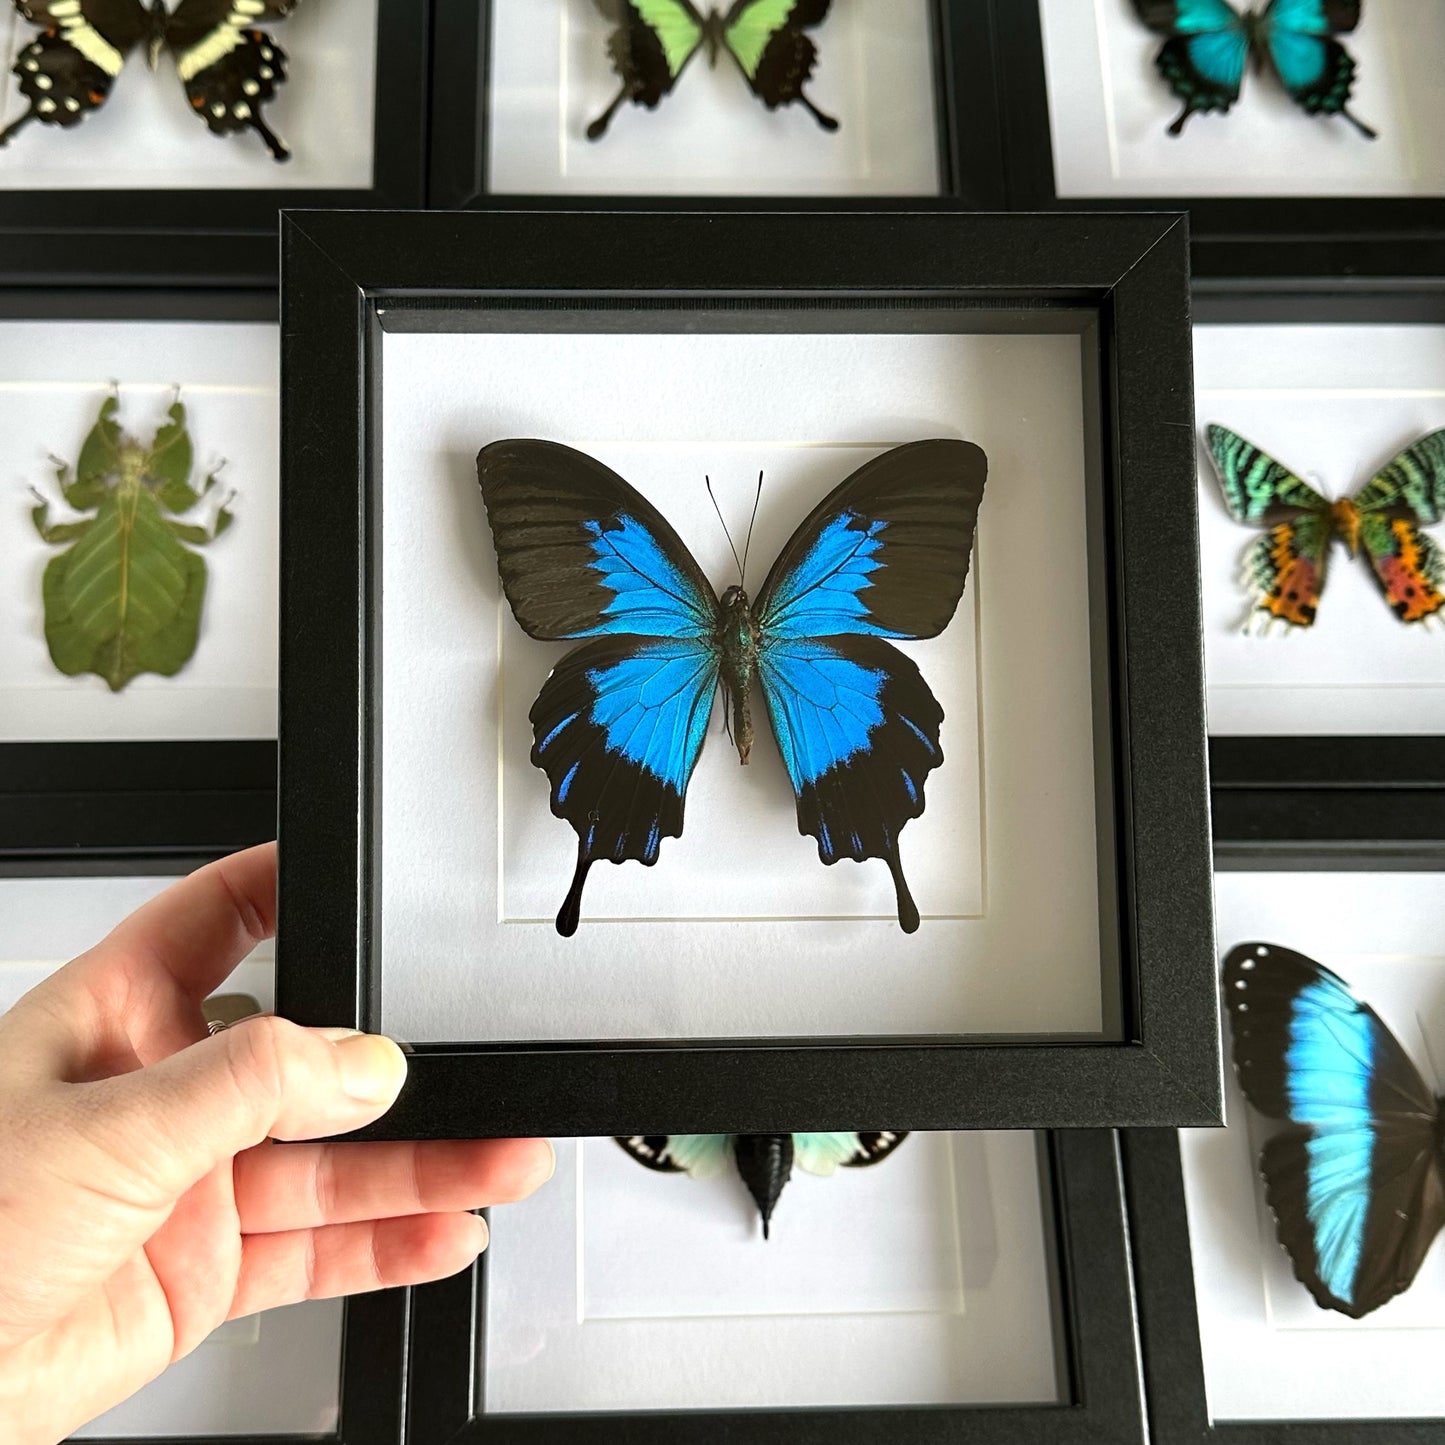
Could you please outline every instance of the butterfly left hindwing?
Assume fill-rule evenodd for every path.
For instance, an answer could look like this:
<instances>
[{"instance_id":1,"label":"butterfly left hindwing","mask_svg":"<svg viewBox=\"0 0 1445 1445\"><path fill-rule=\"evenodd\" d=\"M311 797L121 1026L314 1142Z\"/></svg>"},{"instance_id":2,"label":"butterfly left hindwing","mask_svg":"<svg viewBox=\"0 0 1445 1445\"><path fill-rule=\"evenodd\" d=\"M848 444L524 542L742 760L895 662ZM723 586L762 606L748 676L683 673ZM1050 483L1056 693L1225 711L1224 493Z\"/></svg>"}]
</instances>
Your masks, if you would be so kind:
<instances>
[{"instance_id":1,"label":"butterfly left hindwing","mask_svg":"<svg viewBox=\"0 0 1445 1445\"><path fill-rule=\"evenodd\" d=\"M1337 976L1305 956L1274 945L1247 942L1233 949L1224 963L1224 993L1232 1027L1234 1061L1245 1097L1262 1113L1290 1126L1266 1142L1260 1163L1279 1236L1300 1278L1321 1305L1360 1318L1408 1287L1445 1219L1445 1183L1438 1139L1440 1107L1392 1033L1369 1007L1357 1001Z\"/></svg>"}]
</instances>

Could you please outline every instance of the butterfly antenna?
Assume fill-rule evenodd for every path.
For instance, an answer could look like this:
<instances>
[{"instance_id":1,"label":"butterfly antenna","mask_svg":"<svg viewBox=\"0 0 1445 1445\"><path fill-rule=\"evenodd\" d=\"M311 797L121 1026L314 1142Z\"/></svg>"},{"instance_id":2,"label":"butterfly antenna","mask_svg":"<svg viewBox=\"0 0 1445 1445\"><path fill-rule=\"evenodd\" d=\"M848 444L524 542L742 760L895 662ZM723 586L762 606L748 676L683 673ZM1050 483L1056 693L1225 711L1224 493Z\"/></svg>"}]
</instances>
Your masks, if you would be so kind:
<instances>
[{"instance_id":1,"label":"butterfly antenna","mask_svg":"<svg viewBox=\"0 0 1445 1445\"><path fill-rule=\"evenodd\" d=\"M745 585L745 573L756 516L759 506L764 473L760 470L756 494L745 542L745 546L740 571L740 585Z\"/></svg>"},{"instance_id":2,"label":"butterfly antenna","mask_svg":"<svg viewBox=\"0 0 1445 1445\"><path fill-rule=\"evenodd\" d=\"M743 562L739 558L719 506L716 501L710 481L710 477L705 474L705 482L709 497L721 524L730 549L739 570L741 586L743 573Z\"/></svg>"}]
</instances>

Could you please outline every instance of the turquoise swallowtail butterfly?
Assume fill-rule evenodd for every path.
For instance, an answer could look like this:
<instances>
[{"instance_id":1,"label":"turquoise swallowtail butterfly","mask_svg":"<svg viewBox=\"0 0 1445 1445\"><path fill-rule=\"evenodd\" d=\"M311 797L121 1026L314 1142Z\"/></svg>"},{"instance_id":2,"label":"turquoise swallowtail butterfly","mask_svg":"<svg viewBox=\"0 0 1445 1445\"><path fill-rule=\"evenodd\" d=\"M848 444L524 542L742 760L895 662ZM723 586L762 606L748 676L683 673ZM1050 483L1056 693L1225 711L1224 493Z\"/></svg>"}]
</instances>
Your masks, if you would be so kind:
<instances>
[{"instance_id":1,"label":"turquoise swallowtail butterfly","mask_svg":"<svg viewBox=\"0 0 1445 1445\"><path fill-rule=\"evenodd\" d=\"M764 1240L769 1238L773 1212L795 1165L812 1174L830 1177L838 1167L870 1166L889 1156L908 1136L907 1132L874 1131L864 1132L642 1136L616 1136L616 1142L637 1161L659 1172L685 1172L694 1178L711 1178L722 1172L730 1158L759 1209Z\"/></svg>"},{"instance_id":2,"label":"turquoise swallowtail butterfly","mask_svg":"<svg viewBox=\"0 0 1445 1445\"><path fill-rule=\"evenodd\" d=\"M506 596L519 625L534 639L586 639L557 663L531 708L532 760L550 779L552 812L572 825L579 839L577 869L555 924L564 937L576 932L587 871L596 860L656 862L662 838L681 835L685 792L702 749L716 689L724 690L739 760L748 763L754 735L750 704L754 687L761 693L795 796L799 831L816 839L820 861L885 859L893 876L900 926L913 933L920 919L902 872L898 836L908 820L923 813L925 776L941 763L941 709L915 664L887 640L934 637L950 622L964 589L987 468L983 450L965 441L938 439L900 445L864 464L830 493L796 529L753 602L740 584L717 596L688 549L654 506L600 461L566 446L536 439L510 439L482 448L477 470Z\"/></svg>"},{"instance_id":3,"label":"turquoise swallowtail butterfly","mask_svg":"<svg viewBox=\"0 0 1445 1445\"><path fill-rule=\"evenodd\" d=\"M1148 28L1167 37L1156 58L1156 67L1185 109L1169 127L1170 134L1179 135L1191 114L1228 111L1239 97L1246 69L1251 61L1259 72L1273 74L1296 104L1311 115L1341 115L1369 140L1377 134L1347 110L1357 64L1334 36L1354 31L1360 17L1361 0L1268 0L1260 10L1237 11L1228 0L1133 0L1137 16Z\"/></svg>"},{"instance_id":4,"label":"turquoise swallowtail butterfly","mask_svg":"<svg viewBox=\"0 0 1445 1445\"><path fill-rule=\"evenodd\" d=\"M713 10L704 15L688 0L595 0L598 10L615 26L608 43L609 56L622 84L617 96L586 131L590 140L602 137L618 109L627 102L653 109L674 89L687 65L704 48L713 67L723 52L734 62L748 87L770 110L791 102L801 104L826 131L837 130L837 120L818 109L803 91L816 63L817 49L804 31L824 21L832 0L736 0L725 13Z\"/></svg>"},{"instance_id":5,"label":"turquoise swallowtail butterfly","mask_svg":"<svg viewBox=\"0 0 1445 1445\"><path fill-rule=\"evenodd\" d=\"M1265 1143L1259 1164L1279 1236L1299 1277L1321 1307L1362 1318L1410 1286L1445 1219L1445 1122L1441 1101L1434 1096L1396 1038L1371 1008L1357 1000L1338 976L1305 955L1271 944L1250 942L1234 947L1224 963L1224 989L1238 1077L1246 1098L1261 1113L1288 1125Z\"/></svg>"}]
</instances>

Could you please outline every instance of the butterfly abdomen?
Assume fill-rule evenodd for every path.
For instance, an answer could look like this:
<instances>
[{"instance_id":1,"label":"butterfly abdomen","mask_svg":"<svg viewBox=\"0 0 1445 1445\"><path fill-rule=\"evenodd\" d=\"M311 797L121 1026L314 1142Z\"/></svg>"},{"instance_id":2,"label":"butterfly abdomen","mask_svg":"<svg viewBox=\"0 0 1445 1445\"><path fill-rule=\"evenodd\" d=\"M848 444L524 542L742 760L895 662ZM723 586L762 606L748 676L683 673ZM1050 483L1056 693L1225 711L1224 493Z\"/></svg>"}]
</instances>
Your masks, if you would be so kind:
<instances>
[{"instance_id":1,"label":"butterfly abdomen","mask_svg":"<svg viewBox=\"0 0 1445 1445\"><path fill-rule=\"evenodd\" d=\"M792 1133L782 1134L737 1135L734 1139L734 1151L739 1173L756 1203L761 1216L764 1238L769 1238L771 1216L791 1173L794 1157L794 1143Z\"/></svg>"},{"instance_id":2,"label":"butterfly abdomen","mask_svg":"<svg viewBox=\"0 0 1445 1445\"><path fill-rule=\"evenodd\" d=\"M742 765L748 765L754 735L750 715L750 691L756 670L760 637L758 625L753 617L746 592L740 587L729 587L721 598L717 634L723 684L731 706L733 737Z\"/></svg>"},{"instance_id":3,"label":"butterfly abdomen","mask_svg":"<svg viewBox=\"0 0 1445 1445\"><path fill-rule=\"evenodd\" d=\"M1353 500L1346 498L1336 501L1331 505L1330 514L1334 534L1344 542L1353 558L1359 550L1361 523L1361 513Z\"/></svg>"}]
</instances>

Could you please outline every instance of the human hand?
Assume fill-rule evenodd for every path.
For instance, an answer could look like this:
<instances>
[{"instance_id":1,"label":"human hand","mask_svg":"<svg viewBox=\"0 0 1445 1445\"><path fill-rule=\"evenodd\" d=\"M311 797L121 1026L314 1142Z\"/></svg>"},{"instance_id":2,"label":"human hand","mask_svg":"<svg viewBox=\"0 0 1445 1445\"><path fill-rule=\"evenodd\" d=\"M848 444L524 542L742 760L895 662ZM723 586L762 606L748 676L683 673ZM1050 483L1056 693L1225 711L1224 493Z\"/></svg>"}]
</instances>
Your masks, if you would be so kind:
<instances>
[{"instance_id":1,"label":"human hand","mask_svg":"<svg viewBox=\"0 0 1445 1445\"><path fill-rule=\"evenodd\" d=\"M275 926L275 845L265 845L208 866L170 888L0 1016L0 1436L10 1445L49 1445L143 1386L227 1319L298 1301L437 1279L468 1266L486 1244L486 1227L469 1209L525 1197L550 1176L554 1156L545 1140L273 1145L347 1131L377 1119L395 1099L405 1075L405 1055L389 1040L337 1029L307 1029L273 1017L253 1017L209 1038L201 1003Z\"/></svg>"}]
</instances>

